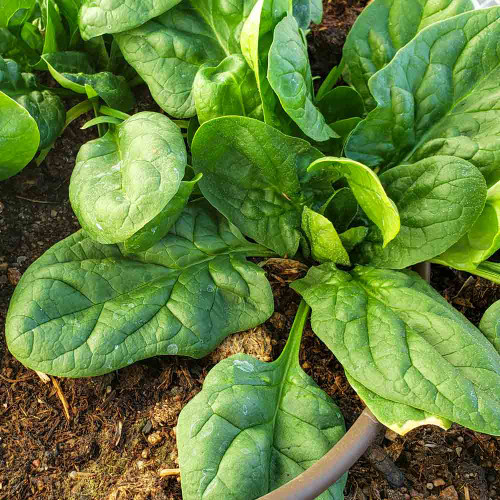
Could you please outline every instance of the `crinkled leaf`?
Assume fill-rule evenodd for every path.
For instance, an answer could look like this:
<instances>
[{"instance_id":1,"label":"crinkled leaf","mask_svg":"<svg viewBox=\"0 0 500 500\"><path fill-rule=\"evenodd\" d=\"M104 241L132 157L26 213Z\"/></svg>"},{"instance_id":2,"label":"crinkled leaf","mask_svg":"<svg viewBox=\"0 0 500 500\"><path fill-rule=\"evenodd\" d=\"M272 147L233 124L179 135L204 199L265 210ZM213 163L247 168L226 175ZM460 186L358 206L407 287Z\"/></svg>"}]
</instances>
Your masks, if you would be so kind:
<instances>
[{"instance_id":1,"label":"crinkled leaf","mask_svg":"<svg viewBox=\"0 0 500 500\"><path fill-rule=\"evenodd\" d=\"M359 266L349 273L338 270L333 263L310 269L305 279L294 282L292 287L300 293L312 308L312 329L330 349L352 378L377 395L390 401L401 403L481 432L500 436L500 355L482 333L471 324L422 279L415 274Z\"/></svg>"},{"instance_id":2,"label":"crinkled leaf","mask_svg":"<svg viewBox=\"0 0 500 500\"><path fill-rule=\"evenodd\" d=\"M269 251L248 241L205 203L196 203L188 206L167 236L148 251L125 257L116 245L102 245L92 240L81 230L52 247L26 271L14 293L8 313L6 332L8 347L17 359L32 369L59 376L77 377L101 375L155 355L178 354L199 358L207 354L229 334L256 326L266 320L273 311L273 299L271 289L263 271L256 265L245 260L247 256L265 256Z\"/></svg>"},{"instance_id":3,"label":"crinkled leaf","mask_svg":"<svg viewBox=\"0 0 500 500\"><path fill-rule=\"evenodd\" d=\"M196 75L193 86L193 93L199 122L202 123L211 119L228 115L247 116L258 119L262 119L262 105L258 90L254 72L248 65L242 55L238 54L226 57L218 66L203 66Z\"/></svg>"},{"instance_id":4,"label":"crinkled leaf","mask_svg":"<svg viewBox=\"0 0 500 500\"><path fill-rule=\"evenodd\" d=\"M356 226L348 229L342 233L338 234L343 245L347 252L350 252L365 239L368 233L368 228L364 226Z\"/></svg>"},{"instance_id":5,"label":"crinkled leaf","mask_svg":"<svg viewBox=\"0 0 500 500\"><path fill-rule=\"evenodd\" d=\"M121 247L125 253L135 253L146 250L151 247L159 241L165 236L181 215L197 183L201 177L201 174L190 181L182 181L177 192L157 216L155 217L130 238L123 243Z\"/></svg>"},{"instance_id":6,"label":"crinkled leaf","mask_svg":"<svg viewBox=\"0 0 500 500\"><path fill-rule=\"evenodd\" d=\"M67 88L81 94L87 94L86 86L90 86L106 103L110 107L126 112L132 109L135 103L135 99L124 77L115 75L109 72L98 72L96 73L90 62L88 55L84 53L67 51L63 52L53 53L44 55L43 59L47 64L49 70L54 79L63 87Z\"/></svg>"},{"instance_id":7,"label":"crinkled leaf","mask_svg":"<svg viewBox=\"0 0 500 500\"><path fill-rule=\"evenodd\" d=\"M490 306L485 312L480 322L479 327L482 332L486 337L500 354L500 301L497 301Z\"/></svg>"},{"instance_id":8,"label":"crinkled leaf","mask_svg":"<svg viewBox=\"0 0 500 500\"><path fill-rule=\"evenodd\" d=\"M258 0L247 19L241 32L241 50L248 64L254 71L262 104L264 121L285 133L291 132L291 120L283 109L267 78L269 50L272 43L275 26L288 14L289 0Z\"/></svg>"},{"instance_id":9,"label":"crinkled leaf","mask_svg":"<svg viewBox=\"0 0 500 500\"><path fill-rule=\"evenodd\" d=\"M397 51L403 47L413 39L419 31L434 23L473 9L473 3L469 0L374 0L361 13L348 35L343 50L345 65L344 78L357 89L362 96L369 111L377 105L371 94L368 84L369 79L379 70L385 67L394 57Z\"/></svg>"},{"instance_id":10,"label":"crinkled leaf","mask_svg":"<svg viewBox=\"0 0 500 500\"><path fill-rule=\"evenodd\" d=\"M345 370L346 377L348 381L360 397L370 409L377 419L380 422L398 434L403 435L420 426L427 425L435 425L447 430L451 427L452 422L442 417L430 414L424 411L408 405L391 401L374 393L358 382Z\"/></svg>"},{"instance_id":11,"label":"crinkled leaf","mask_svg":"<svg viewBox=\"0 0 500 500\"><path fill-rule=\"evenodd\" d=\"M269 58L268 79L271 86L277 95L284 109L287 113L307 136L317 141L325 141L338 135L327 125L324 117L314 102L312 77L307 48L304 37L293 15L288 15L276 25L274 32L274 39L269 52Z\"/></svg>"},{"instance_id":12,"label":"crinkled leaf","mask_svg":"<svg viewBox=\"0 0 500 500\"><path fill-rule=\"evenodd\" d=\"M238 354L219 362L207 375L201 392L182 409L177 428L177 439L182 480L182 492L184 500L198 500L217 497L238 500L249 500L258 498L290 481L322 457L343 436L345 429L342 416L337 406L300 367L298 358L300 342L308 308L301 305L285 348L279 358L271 363L264 363L248 355ZM342 500L347 474L317 498L321 500Z\"/></svg>"},{"instance_id":13,"label":"crinkled leaf","mask_svg":"<svg viewBox=\"0 0 500 500\"><path fill-rule=\"evenodd\" d=\"M184 175L187 157L184 141L179 128L163 114L151 112L142 112L134 115L112 129L104 136L83 145L77 156L75 168L71 178L69 195L73 209L85 231L98 242L108 244L126 241L162 212L178 191Z\"/></svg>"},{"instance_id":14,"label":"crinkled leaf","mask_svg":"<svg viewBox=\"0 0 500 500\"><path fill-rule=\"evenodd\" d=\"M402 268L433 258L445 251L464 236L473 226L483 209L486 197L486 184L478 169L465 160L447 156L438 156L423 160L412 165L403 165L392 169L382 174L380 178L387 194L397 205L401 222L401 231L384 249L380 231L375 227L371 227L368 237L357 249L353 260L360 263L368 263L379 267Z\"/></svg>"},{"instance_id":15,"label":"crinkled leaf","mask_svg":"<svg viewBox=\"0 0 500 500\"><path fill-rule=\"evenodd\" d=\"M348 266L350 265L349 256L333 224L324 216L304 206L302 217L302 229L307 237L310 247L311 254L314 259L319 262L332 262Z\"/></svg>"},{"instance_id":16,"label":"crinkled leaf","mask_svg":"<svg viewBox=\"0 0 500 500\"><path fill-rule=\"evenodd\" d=\"M309 172L322 171L328 173L335 180L341 177L345 177L357 201L366 214L376 225L380 230L383 235L384 247L397 236L400 229L400 219L398 211L395 204L386 193L379 179L373 171L362 164L345 158L325 157L313 162L308 170Z\"/></svg>"},{"instance_id":17,"label":"crinkled leaf","mask_svg":"<svg viewBox=\"0 0 500 500\"><path fill-rule=\"evenodd\" d=\"M124 56L148 85L152 95L161 108L174 117L183 118L194 116L196 112L192 89L196 74L201 66L206 63L217 65L228 55L241 53L239 37L243 24L256 0L237 0L231 3L206 0L185 0L159 17L158 17L135 29L117 34L115 38Z\"/></svg>"},{"instance_id":18,"label":"crinkled leaf","mask_svg":"<svg viewBox=\"0 0 500 500\"><path fill-rule=\"evenodd\" d=\"M109 33L118 33L135 28L160 15L177 5L182 0L119 0L112 2L104 0L85 0L80 11L80 28L83 39L86 40L101 35Z\"/></svg>"},{"instance_id":19,"label":"crinkled leaf","mask_svg":"<svg viewBox=\"0 0 500 500\"><path fill-rule=\"evenodd\" d=\"M287 136L265 123L247 117L222 117L205 123L199 128L192 143L193 167L197 173L204 173L199 185L203 195L222 213L246 235L282 255L294 256L299 244L303 196L300 175L311 161L322 155L303 140Z\"/></svg>"},{"instance_id":20,"label":"crinkled leaf","mask_svg":"<svg viewBox=\"0 0 500 500\"><path fill-rule=\"evenodd\" d=\"M0 180L6 179L14 175L24 168L32 159L38 149L40 138L38 127L35 121L25 108L20 105L15 101L0 91Z\"/></svg>"},{"instance_id":21,"label":"crinkled leaf","mask_svg":"<svg viewBox=\"0 0 500 500\"><path fill-rule=\"evenodd\" d=\"M432 25L422 31L400 51L386 67L375 74L370 81L370 88L378 105L352 133L346 146L347 156L373 167L391 168L399 164L412 163L431 156L448 155L466 159L481 170L489 186L500 179L500 107L500 87L497 83L500 79L500 6L465 13Z\"/></svg>"},{"instance_id":22,"label":"crinkled leaf","mask_svg":"<svg viewBox=\"0 0 500 500\"><path fill-rule=\"evenodd\" d=\"M19 66L14 61L0 58L0 91L8 95L19 104L25 108L34 119L39 129L39 148L43 149L51 145L59 135L64 127L66 114L64 106L60 98L48 90L39 90L39 86L34 75L30 73L21 73ZM27 150L31 150L31 146Z\"/></svg>"}]
</instances>

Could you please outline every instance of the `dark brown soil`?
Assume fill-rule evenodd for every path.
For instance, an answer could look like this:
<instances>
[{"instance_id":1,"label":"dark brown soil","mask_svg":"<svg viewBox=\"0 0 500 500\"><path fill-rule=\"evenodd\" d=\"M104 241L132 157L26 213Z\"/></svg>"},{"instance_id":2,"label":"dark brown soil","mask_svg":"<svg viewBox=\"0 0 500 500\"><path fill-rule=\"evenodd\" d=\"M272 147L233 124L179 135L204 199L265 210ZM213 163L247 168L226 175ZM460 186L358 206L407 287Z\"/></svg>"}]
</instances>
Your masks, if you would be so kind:
<instances>
[{"instance_id":1,"label":"dark brown soil","mask_svg":"<svg viewBox=\"0 0 500 500\"><path fill-rule=\"evenodd\" d=\"M3 327L9 300L15 285L26 268L50 246L79 228L68 201L68 184L76 154L81 144L95 136L93 130L80 131L84 118L67 130L41 168L30 167L0 186L0 499L87 500L110 499L181 499L180 483L177 476L162 477L162 469L177 469L175 428L179 411L200 389L207 373L216 362L236 352L246 352L266 361L275 359L283 347L298 304L298 297L287 285L303 272L291 262L275 260L265 266L274 291L276 311L269 321L254 330L230 337L210 356L200 361L177 357L157 357L105 376L81 380L60 379L60 386L69 406L68 421L53 383L44 384L35 373L22 367L5 349ZM403 438L388 432L380 437L379 444L403 472L406 482L404 487L392 490L385 477L364 457L351 469L345 497L352 500L379 499L399 500L413 498L482 500L500 498L500 440L455 426L448 432L429 426L415 430ZM308 328L302 342L301 365L340 406L349 427L364 407L346 381L339 363ZM337 63L344 37L365 1L325 1L327 15L324 25L314 29L310 37L315 73L324 75ZM458 272L434 266L432 284L475 324L487 306L500 297L500 287ZM144 90L139 97L138 109L156 109Z\"/></svg>"}]
</instances>

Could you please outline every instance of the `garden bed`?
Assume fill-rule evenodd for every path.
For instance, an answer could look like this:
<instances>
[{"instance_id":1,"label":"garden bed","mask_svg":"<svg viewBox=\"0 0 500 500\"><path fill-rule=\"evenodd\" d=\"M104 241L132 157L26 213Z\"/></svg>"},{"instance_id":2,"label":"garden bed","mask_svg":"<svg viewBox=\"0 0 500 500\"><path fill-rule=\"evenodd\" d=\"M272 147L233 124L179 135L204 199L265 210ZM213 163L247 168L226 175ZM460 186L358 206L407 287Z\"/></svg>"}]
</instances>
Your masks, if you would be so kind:
<instances>
[{"instance_id":1,"label":"garden bed","mask_svg":"<svg viewBox=\"0 0 500 500\"><path fill-rule=\"evenodd\" d=\"M16 176L0 184L0 357L0 499L181 499L180 479L166 471L178 468L175 441L175 428L180 410L200 389L207 373L219 360L237 352L245 352L265 361L273 360L283 350L300 298L287 284L304 274L304 269L292 261L273 259L264 264L275 298L275 312L268 322L248 332L229 337L214 353L199 361L180 357L152 358L111 374L91 379L60 379L60 387L69 405L68 420L54 386L43 383L34 372L26 369L9 354L4 343L3 326L10 297L21 275L32 262L54 244L77 230L79 226L68 200L68 185L76 154L81 144L94 137L93 130L79 130L89 115L74 122L59 140L41 168L29 167ZM389 431L379 439L379 445L404 474L405 486L394 490L384 474L373 467L374 455L362 458L350 471L345 496L350 499L459 498L480 500L500 497L500 439L455 426L449 432L427 425L400 437ZM359 415L363 405L344 377L342 367L307 326L299 360L305 371L339 404L349 427ZM325 21L310 35L310 50L314 73L324 76L338 60L345 35L365 2L325 2ZM450 302L476 324L487 307L500 297L500 287L460 272L433 266L432 284ZM144 86L139 95L138 110L158 110Z\"/></svg>"}]
</instances>

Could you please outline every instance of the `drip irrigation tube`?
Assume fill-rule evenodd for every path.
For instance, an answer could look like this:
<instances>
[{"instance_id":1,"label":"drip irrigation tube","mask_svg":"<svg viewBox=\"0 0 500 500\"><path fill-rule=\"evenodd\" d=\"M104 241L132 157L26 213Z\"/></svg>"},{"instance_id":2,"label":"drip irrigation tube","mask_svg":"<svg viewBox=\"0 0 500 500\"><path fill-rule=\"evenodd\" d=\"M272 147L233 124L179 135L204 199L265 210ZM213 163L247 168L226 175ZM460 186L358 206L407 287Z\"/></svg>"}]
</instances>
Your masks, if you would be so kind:
<instances>
[{"instance_id":1,"label":"drip irrigation tube","mask_svg":"<svg viewBox=\"0 0 500 500\"><path fill-rule=\"evenodd\" d=\"M313 500L326 490L346 472L361 456L372 443L383 426L375 417L367 407L352 426L343 437L327 454L297 477L279 488L261 497L260 500ZM430 263L424 262L415 266L415 270L420 274L422 278L429 282L431 270Z\"/></svg>"}]
</instances>

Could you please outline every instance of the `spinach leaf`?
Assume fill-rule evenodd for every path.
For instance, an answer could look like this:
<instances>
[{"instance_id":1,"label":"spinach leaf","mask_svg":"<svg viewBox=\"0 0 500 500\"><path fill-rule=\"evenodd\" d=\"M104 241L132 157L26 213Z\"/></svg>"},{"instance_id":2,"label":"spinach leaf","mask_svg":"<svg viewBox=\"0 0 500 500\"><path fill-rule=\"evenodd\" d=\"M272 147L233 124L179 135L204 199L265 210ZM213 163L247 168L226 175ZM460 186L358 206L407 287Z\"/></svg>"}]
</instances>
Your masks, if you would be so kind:
<instances>
[{"instance_id":1,"label":"spinach leaf","mask_svg":"<svg viewBox=\"0 0 500 500\"><path fill-rule=\"evenodd\" d=\"M374 172L362 164L345 158L325 157L313 162L308 168L308 172L325 172L329 175L332 182L342 177L346 179L356 200L369 218L375 223L383 235L383 247L393 240L400 231L400 220L398 210L395 204L386 194L379 179Z\"/></svg>"},{"instance_id":2,"label":"spinach leaf","mask_svg":"<svg viewBox=\"0 0 500 500\"><path fill-rule=\"evenodd\" d=\"M379 229L372 226L369 235L357 249L352 257L355 262L396 269L400 269L435 257L445 251L464 236L471 229L483 210L487 192L484 178L476 168L468 162L459 158L447 156L437 156L422 160L412 165L401 165L383 173L380 178L387 194L395 203L398 208L401 222L401 231L384 249L382 235Z\"/></svg>"},{"instance_id":3,"label":"spinach leaf","mask_svg":"<svg viewBox=\"0 0 500 500\"><path fill-rule=\"evenodd\" d=\"M344 77L362 96L368 111L376 107L376 102L371 95L368 80L379 70L385 67L394 57L397 51L410 42L421 30L434 23L473 9L473 3L469 0L404 0L374 0L361 13L348 35L343 50L343 59L345 63Z\"/></svg>"},{"instance_id":4,"label":"spinach leaf","mask_svg":"<svg viewBox=\"0 0 500 500\"><path fill-rule=\"evenodd\" d=\"M207 66L201 67L195 78L193 86L193 93L198 119L200 124L211 119L226 115L248 116L252 118L263 119L262 104L258 91L254 72L248 65L242 55L236 54L225 58L217 67Z\"/></svg>"},{"instance_id":5,"label":"spinach leaf","mask_svg":"<svg viewBox=\"0 0 500 500\"><path fill-rule=\"evenodd\" d=\"M332 124L340 120L344 120L349 118L362 117L364 114L364 103L359 93L351 87L345 86L338 86L326 93L322 98L317 101L317 106L325 118L327 123Z\"/></svg>"},{"instance_id":6,"label":"spinach leaf","mask_svg":"<svg viewBox=\"0 0 500 500\"><path fill-rule=\"evenodd\" d=\"M499 353L500 353L500 301L496 301L486 310L479 324L479 328Z\"/></svg>"},{"instance_id":7,"label":"spinach leaf","mask_svg":"<svg viewBox=\"0 0 500 500\"><path fill-rule=\"evenodd\" d=\"M103 245L91 240L82 230L53 246L25 272L13 296L7 318L6 333L9 349L21 362L32 369L59 376L78 377L100 375L152 356L171 354L185 355L198 358L207 354L229 334L256 326L266 320L273 311L273 299L270 287L262 269L246 260L246 256L266 256L269 251L244 239L239 232L204 202L189 205L166 237L149 250L132 256L124 256L116 245Z\"/></svg>"},{"instance_id":8,"label":"spinach leaf","mask_svg":"<svg viewBox=\"0 0 500 500\"><path fill-rule=\"evenodd\" d=\"M346 266L350 265L349 256L332 222L322 215L304 206L302 217L302 228L308 240L312 257L319 262L332 262Z\"/></svg>"},{"instance_id":9,"label":"spinach leaf","mask_svg":"<svg viewBox=\"0 0 500 500\"><path fill-rule=\"evenodd\" d=\"M267 74L269 62L269 50L273 40L274 28L287 15L289 8L289 0L258 0L247 19L242 29L240 41L242 53L248 64L254 71L262 104L264 122L288 134L291 130L291 120L283 109L267 78Z\"/></svg>"},{"instance_id":10,"label":"spinach leaf","mask_svg":"<svg viewBox=\"0 0 500 500\"><path fill-rule=\"evenodd\" d=\"M300 293L312 308L312 328L342 364L351 378L379 397L455 422L478 431L500 436L500 395L498 391L500 380L500 356L485 336L451 306L429 285L415 274L359 266L349 273L337 269L334 264L329 263L311 269L303 280L294 282L292 287Z\"/></svg>"},{"instance_id":11,"label":"spinach leaf","mask_svg":"<svg viewBox=\"0 0 500 500\"><path fill-rule=\"evenodd\" d=\"M22 73L17 63L11 60L0 57L0 91L8 96L26 109L36 122L39 130L39 148L43 149L52 144L59 135L64 127L66 112L63 104L60 98L49 90L43 90L38 84L34 75L30 73ZM30 144L27 151L31 151L32 146L34 145Z\"/></svg>"},{"instance_id":12,"label":"spinach leaf","mask_svg":"<svg viewBox=\"0 0 500 500\"><path fill-rule=\"evenodd\" d=\"M378 106L353 131L346 146L346 155L369 166L388 169L400 164L414 163L422 159L438 155L455 156L469 161L481 171L490 186L500 179L500 171L497 167L500 156L500 111L497 104L500 97L500 60L498 56L498 33L500 29L500 6L465 13L432 25L422 31L396 55L386 67L375 74L370 81L370 87ZM481 64L472 63L479 60Z\"/></svg>"},{"instance_id":13,"label":"spinach leaf","mask_svg":"<svg viewBox=\"0 0 500 500\"><path fill-rule=\"evenodd\" d=\"M479 265L496 252L500 247L500 181L490 188L489 188L484 209L470 230L456 243L440 255L432 259L433 262L474 273Z\"/></svg>"},{"instance_id":14,"label":"spinach leaf","mask_svg":"<svg viewBox=\"0 0 500 500\"><path fill-rule=\"evenodd\" d=\"M222 117L204 123L198 130L192 143L193 167L197 173L203 173L203 178L199 183L201 191L208 201L230 220L247 236L282 255L293 256L298 249L303 205L306 201L304 193L311 176L305 175L306 167L322 154L301 139L287 136L265 123L247 117Z\"/></svg>"},{"instance_id":15,"label":"spinach leaf","mask_svg":"<svg viewBox=\"0 0 500 500\"><path fill-rule=\"evenodd\" d=\"M303 302L299 308L286 345L280 357L272 363L264 363L248 355L238 354L222 361L213 368L205 379L202 391L183 408L179 418L177 434L183 498L189 500L215 497L248 500L258 498L290 481L322 457L341 438L345 431L342 415L333 402L300 367L298 358L302 333L309 309ZM343 500L343 491L347 478L346 474L317 499Z\"/></svg>"},{"instance_id":16,"label":"spinach leaf","mask_svg":"<svg viewBox=\"0 0 500 500\"><path fill-rule=\"evenodd\" d=\"M293 15L289 15L276 25L274 32L274 39L269 51L269 60L268 79L271 86L277 95L284 109L305 134L316 141L325 141L339 136L328 125L324 117L314 102L313 83L305 39Z\"/></svg>"},{"instance_id":17,"label":"spinach leaf","mask_svg":"<svg viewBox=\"0 0 500 500\"><path fill-rule=\"evenodd\" d=\"M237 0L231 3L206 0L185 0L175 7L137 28L117 34L115 38L125 58L149 86L152 96L164 111L177 118L185 118L194 116L196 111L193 96L193 82L200 67L205 63L218 64L227 56L241 53L239 38L242 27L256 0Z\"/></svg>"},{"instance_id":18,"label":"spinach leaf","mask_svg":"<svg viewBox=\"0 0 500 500\"><path fill-rule=\"evenodd\" d=\"M343 187L334 193L320 211L324 215L333 223L339 232L345 232L349 227L358 213L359 207L356 199L351 189L346 187Z\"/></svg>"},{"instance_id":19,"label":"spinach leaf","mask_svg":"<svg viewBox=\"0 0 500 500\"><path fill-rule=\"evenodd\" d=\"M320 24L323 16L323 5L321 0L293 0L293 14L296 19L299 26L302 30L307 30L311 23Z\"/></svg>"},{"instance_id":20,"label":"spinach leaf","mask_svg":"<svg viewBox=\"0 0 500 500\"><path fill-rule=\"evenodd\" d=\"M49 70L53 78L63 87L80 94L88 95L87 86L91 87L94 93L103 99L108 106L125 112L131 110L135 103L135 99L124 77L115 75L109 72L95 72L89 57L86 53L67 51L53 53L44 55L43 59L47 64Z\"/></svg>"},{"instance_id":21,"label":"spinach leaf","mask_svg":"<svg viewBox=\"0 0 500 500\"><path fill-rule=\"evenodd\" d=\"M0 180L6 179L14 175L24 168L32 159L38 149L40 138L38 126L33 118L26 109L4 93L0 91Z\"/></svg>"},{"instance_id":22,"label":"spinach leaf","mask_svg":"<svg viewBox=\"0 0 500 500\"><path fill-rule=\"evenodd\" d=\"M119 0L110 3L104 0L84 0L80 13L80 30L84 41L97 36L110 33L117 33L135 28L160 15L177 5L181 0Z\"/></svg>"},{"instance_id":23,"label":"spinach leaf","mask_svg":"<svg viewBox=\"0 0 500 500\"><path fill-rule=\"evenodd\" d=\"M0 12L0 28L7 28L12 25L15 19L16 24L23 24L31 13L37 0L3 0Z\"/></svg>"},{"instance_id":24,"label":"spinach leaf","mask_svg":"<svg viewBox=\"0 0 500 500\"><path fill-rule=\"evenodd\" d=\"M352 227L343 232L339 234L339 236L343 245L347 252L350 252L365 239L368 233L368 229L364 226L355 226L357 227Z\"/></svg>"},{"instance_id":25,"label":"spinach leaf","mask_svg":"<svg viewBox=\"0 0 500 500\"><path fill-rule=\"evenodd\" d=\"M141 112L110 129L105 136L84 144L77 155L76 164L71 178L69 195L73 209L85 231L96 241L106 244L126 241L162 212L178 191L184 174L187 158L184 141L179 128L165 116L159 113Z\"/></svg>"},{"instance_id":26,"label":"spinach leaf","mask_svg":"<svg viewBox=\"0 0 500 500\"><path fill-rule=\"evenodd\" d=\"M377 419L380 422L398 434L403 435L420 426L427 425L435 425L448 431L453 423L445 418L434 415L409 405L395 402L380 396L368 389L356 380L345 370L347 380L360 397L370 409Z\"/></svg>"}]
</instances>

